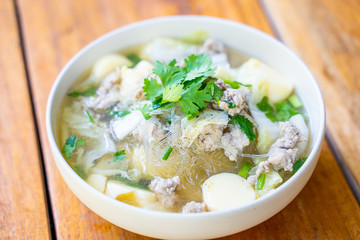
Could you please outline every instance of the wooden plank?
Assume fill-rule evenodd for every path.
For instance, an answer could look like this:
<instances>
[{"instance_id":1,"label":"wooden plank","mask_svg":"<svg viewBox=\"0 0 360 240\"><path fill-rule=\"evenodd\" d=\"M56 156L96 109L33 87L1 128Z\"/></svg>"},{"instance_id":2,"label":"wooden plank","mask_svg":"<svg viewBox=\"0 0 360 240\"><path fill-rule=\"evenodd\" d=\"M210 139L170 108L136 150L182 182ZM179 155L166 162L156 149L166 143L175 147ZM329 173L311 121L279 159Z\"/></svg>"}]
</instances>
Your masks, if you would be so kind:
<instances>
[{"instance_id":1,"label":"wooden plank","mask_svg":"<svg viewBox=\"0 0 360 240\"><path fill-rule=\"evenodd\" d=\"M359 186L360 186L360 120L360 70L359 66L360 56L360 2L356 0L339 1L335 0L309 0L299 1L283 0L277 1L263 0L268 11L285 43L289 45L309 66L318 80L325 99L327 115L327 129L342 154L344 163L349 167Z\"/></svg>"},{"instance_id":2,"label":"wooden plank","mask_svg":"<svg viewBox=\"0 0 360 240\"><path fill-rule=\"evenodd\" d=\"M45 201L44 184L43 180L41 162L38 150L32 110L26 76L23 62L14 6L12 1L8 0L0 1L0 31L1 35L0 40L0 107L1 111L0 124L0 194L1 198L0 203L0 233L1 239L49 239L49 223L47 217L47 207Z\"/></svg>"},{"instance_id":3,"label":"wooden plank","mask_svg":"<svg viewBox=\"0 0 360 240\"><path fill-rule=\"evenodd\" d=\"M262 224L251 229L231 237L231 239L268 239L358 239L360 235L360 214L359 207L347 184L345 179L337 164L327 143L325 141L318 164L308 183L298 196L283 210L272 218Z\"/></svg>"},{"instance_id":4,"label":"wooden plank","mask_svg":"<svg viewBox=\"0 0 360 240\"><path fill-rule=\"evenodd\" d=\"M112 29L134 21L151 17L178 14L201 14L226 18L242 22L256 27L268 33L273 33L257 1L242 0L236 1L207 1L203 0L191 1L148 1L144 0L134 1L87 1L83 0L71 1L24 0L19 2L21 17L24 28L26 51L28 58L31 81L33 88L40 131L50 189L52 206L54 210L56 232L58 239L84 239L89 238L116 239L120 238L143 239L147 238L128 232L111 224L97 216L80 203L66 186L60 176L52 159L46 137L44 117L46 100L52 84L61 67L82 47L95 38ZM297 238L317 236L324 239L333 232L340 238L355 236L356 227L347 225L359 221L359 216L356 212L357 208L354 198L345 182L327 145L325 144L319 166L310 182L296 200L275 217L256 227L242 233L231 236L232 239L278 238ZM329 182L322 175L333 176ZM334 209L334 213L324 208ZM344 207L344 199L348 199ZM345 223L346 218L350 219Z\"/></svg>"}]
</instances>

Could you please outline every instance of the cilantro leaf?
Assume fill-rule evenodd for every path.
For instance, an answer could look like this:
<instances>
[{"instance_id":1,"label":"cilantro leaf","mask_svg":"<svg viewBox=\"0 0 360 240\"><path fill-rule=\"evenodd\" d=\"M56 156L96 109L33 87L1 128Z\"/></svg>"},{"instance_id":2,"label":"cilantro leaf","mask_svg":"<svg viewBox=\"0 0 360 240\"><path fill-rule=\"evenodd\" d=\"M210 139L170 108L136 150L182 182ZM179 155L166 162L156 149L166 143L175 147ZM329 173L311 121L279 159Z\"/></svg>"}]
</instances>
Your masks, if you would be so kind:
<instances>
[{"instance_id":1,"label":"cilantro leaf","mask_svg":"<svg viewBox=\"0 0 360 240\"><path fill-rule=\"evenodd\" d=\"M205 102L208 101L210 101L212 98L211 94L207 91L205 90L199 90L202 85L200 82L199 83L193 84L182 94L182 99L187 99L191 100L201 109L206 107L207 106Z\"/></svg>"},{"instance_id":2,"label":"cilantro leaf","mask_svg":"<svg viewBox=\"0 0 360 240\"><path fill-rule=\"evenodd\" d=\"M89 96L96 97L96 87L94 86L92 86L90 87L84 91L80 92L75 91L68 93L68 96L76 98L82 96Z\"/></svg>"},{"instance_id":3,"label":"cilantro leaf","mask_svg":"<svg viewBox=\"0 0 360 240\"><path fill-rule=\"evenodd\" d=\"M169 85L164 88L163 91L163 96L162 103L169 102L177 102L181 97L181 93L185 92L184 91L183 86L182 84L172 84L174 85Z\"/></svg>"},{"instance_id":4,"label":"cilantro leaf","mask_svg":"<svg viewBox=\"0 0 360 240\"><path fill-rule=\"evenodd\" d=\"M195 117L200 113L199 110L198 106L195 105L191 100L187 99L181 99L180 101L181 107L184 113L188 120L189 120Z\"/></svg>"},{"instance_id":5,"label":"cilantro leaf","mask_svg":"<svg viewBox=\"0 0 360 240\"><path fill-rule=\"evenodd\" d=\"M185 59L185 67L176 66L176 60L174 59L167 64L157 61L153 70L153 73L159 77L161 81L161 85L153 78L144 80L144 90L146 98L152 102L152 109L165 108L173 107L177 102L180 104L183 111L187 118L190 119L197 116L202 109L206 107L206 101L213 99L217 100L220 99L223 93L214 83L209 83L204 87L203 82L215 72L211 67L212 62L210 57L206 54L204 55L192 55ZM144 117L148 119L150 116L147 118L145 113ZM149 110L144 111L149 113Z\"/></svg>"},{"instance_id":6,"label":"cilantro leaf","mask_svg":"<svg viewBox=\"0 0 360 240\"><path fill-rule=\"evenodd\" d=\"M230 122L232 124L237 124L239 125L241 130L243 131L248 138L250 142L254 141L256 138L256 136L253 129L254 127L253 123L243 115L235 115Z\"/></svg>"},{"instance_id":7,"label":"cilantro leaf","mask_svg":"<svg viewBox=\"0 0 360 240\"><path fill-rule=\"evenodd\" d=\"M197 55L191 54L188 58L184 60L185 64L186 73L185 81L189 81L200 78L202 80L213 75L215 71L215 68L211 68L212 63L212 59L210 58L208 54L201 54Z\"/></svg>"},{"instance_id":8,"label":"cilantro leaf","mask_svg":"<svg viewBox=\"0 0 360 240\"><path fill-rule=\"evenodd\" d=\"M257 105L257 106L261 111L265 112L265 114L272 122L281 121L288 121L291 117L300 113L296 108L295 108L287 101L280 102L275 104L275 109L268 101L268 97L265 96Z\"/></svg>"},{"instance_id":9,"label":"cilantro leaf","mask_svg":"<svg viewBox=\"0 0 360 240\"><path fill-rule=\"evenodd\" d=\"M146 98L151 101L155 100L156 97L162 94L162 87L160 86L155 78L149 78L151 79L146 78L145 80L144 78L144 84L143 89L145 93Z\"/></svg>"},{"instance_id":10,"label":"cilantro leaf","mask_svg":"<svg viewBox=\"0 0 360 240\"><path fill-rule=\"evenodd\" d=\"M223 95L223 91L212 81L209 81L206 86L205 89L207 91L208 91L214 100L218 102L222 96Z\"/></svg>"},{"instance_id":11,"label":"cilantro leaf","mask_svg":"<svg viewBox=\"0 0 360 240\"><path fill-rule=\"evenodd\" d=\"M179 83L185 78L186 74L187 73L183 72L181 67L177 66L175 66L176 62L175 58L173 60L168 63L170 64L166 64L159 61L155 62L155 68L153 69L153 73L157 75L160 79L162 83L162 86L165 87L172 84Z\"/></svg>"},{"instance_id":12,"label":"cilantro leaf","mask_svg":"<svg viewBox=\"0 0 360 240\"><path fill-rule=\"evenodd\" d=\"M137 55L134 53L132 53L126 56L132 63L133 64L129 67L131 68L135 67L142 59Z\"/></svg>"},{"instance_id":13,"label":"cilantro leaf","mask_svg":"<svg viewBox=\"0 0 360 240\"><path fill-rule=\"evenodd\" d=\"M259 109L260 110L264 112L272 111L273 113L274 109L270 104L268 101L268 97L266 96L264 97L263 97L261 101L257 104L257 106Z\"/></svg>"},{"instance_id":14,"label":"cilantro leaf","mask_svg":"<svg viewBox=\"0 0 360 240\"><path fill-rule=\"evenodd\" d=\"M276 118L279 121L287 121L293 116L299 114L298 110L293 107L286 101L278 103L275 104L275 105L277 109Z\"/></svg>"},{"instance_id":15,"label":"cilantro leaf","mask_svg":"<svg viewBox=\"0 0 360 240\"><path fill-rule=\"evenodd\" d=\"M153 111L152 105L150 104L147 104L143 105L143 106L136 109L136 110L140 110L146 120L150 119L151 117L150 113Z\"/></svg>"},{"instance_id":16,"label":"cilantro leaf","mask_svg":"<svg viewBox=\"0 0 360 240\"><path fill-rule=\"evenodd\" d=\"M83 145L84 145L84 139L81 139L79 140L76 135L72 135L74 136L69 137L66 141L62 150L62 152L68 160L69 159L70 159L72 152L77 148Z\"/></svg>"},{"instance_id":17,"label":"cilantro leaf","mask_svg":"<svg viewBox=\"0 0 360 240\"><path fill-rule=\"evenodd\" d=\"M224 100L224 103L225 101L228 105L228 108L232 109L230 108L235 108L237 105L235 103L228 101Z\"/></svg>"},{"instance_id":18,"label":"cilantro leaf","mask_svg":"<svg viewBox=\"0 0 360 240\"><path fill-rule=\"evenodd\" d=\"M223 79L223 80L225 84L229 84L233 89L237 89L241 87L240 86L248 87L252 87L252 85L250 84L244 84L240 82L236 81L234 81Z\"/></svg>"},{"instance_id":19,"label":"cilantro leaf","mask_svg":"<svg viewBox=\"0 0 360 240\"><path fill-rule=\"evenodd\" d=\"M200 113L198 112L207 106L205 102L206 101L210 101L212 98L211 94L206 90L205 89L201 90L199 90L202 85L202 83L201 82L194 84L190 85L190 87L184 91L181 98L179 102L185 115L189 120L195 117Z\"/></svg>"},{"instance_id":20,"label":"cilantro leaf","mask_svg":"<svg viewBox=\"0 0 360 240\"><path fill-rule=\"evenodd\" d=\"M126 158L126 154L125 150L119 150L121 151L116 151L118 152L114 153L113 161L117 162L125 159Z\"/></svg>"},{"instance_id":21,"label":"cilantro leaf","mask_svg":"<svg viewBox=\"0 0 360 240\"><path fill-rule=\"evenodd\" d=\"M257 105L257 106L261 111L265 112L266 117L272 121L272 122L276 122L275 110L274 109L269 103L268 101L268 97L266 95Z\"/></svg>"}]
</instances>

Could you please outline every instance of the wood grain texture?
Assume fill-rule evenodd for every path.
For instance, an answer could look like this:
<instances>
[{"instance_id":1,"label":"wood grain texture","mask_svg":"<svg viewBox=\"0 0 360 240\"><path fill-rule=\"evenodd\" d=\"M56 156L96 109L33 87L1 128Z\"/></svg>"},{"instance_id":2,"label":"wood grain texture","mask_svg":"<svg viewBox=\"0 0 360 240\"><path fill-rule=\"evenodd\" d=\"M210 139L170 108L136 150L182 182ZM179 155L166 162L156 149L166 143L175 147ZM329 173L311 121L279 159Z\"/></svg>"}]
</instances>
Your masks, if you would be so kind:
<instances>
[{"instance_id":1,"label":"wood grain texture","mask_svg":"<svg viewBox=\"0 0 360 240\"><path fill-rule=\"evenodd\" d=\"M27 59L39 123L41 140L48 179L57 238L65 239L149 239L121 229L100 218L84 206L70 191L61 178L52 159L46 136L45 125L45 105L51 86L62 67L75 53L88 43L103 34L113 29L138 20L159 16L179 14L195 14L216 16L231 19L251 25L271 34L271 29L258 2L250 0L228 1L167 1L163 0L153 1L140 0L134 1L105 1L95 0L91 1L81 0L73 1L19 0L20 12L25 40ZM273 218L260 225L242 233L231 236L230 239L260 239L264 238L281 239L286 238L300 239L316 237L323 238L339 237L350 238L359 233L356 224L360 219L356 203L328 148L325 144L319 165L309 183L301 194L290 205ZM328 211L329 207L335 211Z\"/></svg>"},{"instance_id":2,"label":"wood grain texture","mask_svg":"<svg viewBox=\"0 0 360 240\"><path fill-rule=\"evenodd\" d=\"M306 0L302 1L282 0L263 0L268 11L285 43L291 48L308 64L318 80L325 99L327 118L327 129L340 150L345 164L349 166L360 187L360 70L359 66L360 56L360 1L354 0L339 1L335 0Z\"/></svg>"},{"instance_id":3,"label":"wood grain texture","mask_svg":"<svg viewBox=\"0 0 360 240\"><path fill-rule=\"evenodd\" d=\"M343 176L327 144L325 143L322 150L319 162L312 176L307 184L300 194L283 210L273 217L262 224L252 228L239 234L233 235L228 239L267 239L271 240L284 239L360 239L360 214L359 207L354 197L349 189Z\"/></svg>"},{"instance_id":4,"label":"wood grain texture","mask_svg":"<svg viewBox=\"0 0 360 240\"><path fill-rule=\"evenodd\" d=\"M0 225L0 239L45 239L49 238L49 230L41 166L41 161L39 155L34 125L33 115L21 51L20 40L18 34L16 18L13 2L9 0L0 1L0 53L0 107L1 111L0 122Z\"/></svg>"}]
</instances>

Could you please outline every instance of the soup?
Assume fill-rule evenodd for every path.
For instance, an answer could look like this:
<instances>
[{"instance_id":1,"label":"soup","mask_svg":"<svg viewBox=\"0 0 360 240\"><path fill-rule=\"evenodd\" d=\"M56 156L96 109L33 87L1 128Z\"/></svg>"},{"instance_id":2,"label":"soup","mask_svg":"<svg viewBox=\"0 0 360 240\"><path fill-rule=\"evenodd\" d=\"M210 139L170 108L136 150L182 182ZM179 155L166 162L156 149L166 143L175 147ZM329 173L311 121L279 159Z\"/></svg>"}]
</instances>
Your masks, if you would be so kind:
<instances>
[{"instance_id":1,"label":"soup","mask_svg":"<svg viewBox=\"0 0 360 240\"><path fill-rule=\"evenodd\" d=\"M186 38L182 39L160 38L148 43L103 56L72 86L63 101L59 115L59 133L63 156L78 175L99 191L122 202L139 207L159 211L193 213L221 210L239 206L255 200L271 192L293 175L305 161L309 151L310 139L305 110L291 83L275 70L259 60L245 56L233 49L229 49L220 42L212 39Z\"/></svg>"}]
</instances>

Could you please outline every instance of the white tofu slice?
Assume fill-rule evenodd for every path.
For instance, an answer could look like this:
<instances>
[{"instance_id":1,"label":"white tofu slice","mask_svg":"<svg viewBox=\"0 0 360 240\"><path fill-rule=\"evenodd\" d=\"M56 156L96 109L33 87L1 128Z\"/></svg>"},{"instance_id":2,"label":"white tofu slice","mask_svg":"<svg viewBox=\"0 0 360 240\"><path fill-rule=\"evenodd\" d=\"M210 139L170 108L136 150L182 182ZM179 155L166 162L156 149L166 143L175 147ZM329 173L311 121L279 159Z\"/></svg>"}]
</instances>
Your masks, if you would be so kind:
<instances>
[{"instance_id":1,"label":"white tofu slice","mask_svg":"<svg viewBox=\"0 0 360 240\"><path fill-rule=\"evenodd\" d=\"M137 206L139 207L143 207L151 205L158 202L157 198L155 193L148 191L140 189L137 189L133 192L135 192L135 194L137 202Z\"/></svg>"},{"instance_id":2,"label":"white tofu slice","mask_svg":"<svg viewBox=\"0 0 360 240\"><path fill-rule=\"evenodd\" d=\"M144 207L146 209L157 211L166 212L172 212L172 209L166 208L159 202L155 202L155 203L150 204Z\"/></svg>"},{"instance_id":3,"label":"white tofu slice","mask_svg":"<svg viewBox=\"0 0 360 240\"><path fill-rule=\"evenodd\" d=\"M124 184L122 184L116 181L108 181L107 186L106 184L106 189L105 194L113 198L115 198L119 195L125 193L127 193L135 190L131 187Z\"/></svg>"},{"instance_id":4,"label":"white tofu slice","mask_svg":"<svg viewBox=\"0 0 360 240\"><path fill-rule=\"evenodd\" d=\"M116 181L108 181L108 183L106 189L105 194L118 200L138 207L144 207L149 206L157 202L157 198L155 193L148 191L128 186L128 185L123 184Z\"/></svg>"},{"instance_id":5,"label":"white tofu slice","mask_svg":"<svg viewBox=\"0 0 360 240\"><path fill-rule=\"evenodd\" d=\"M91 174L86 180L90 185L96 189L101 192L104 192L105 190L106 183L107 179L106 177L100 174Z\"/></svg>"},{"instance_id":6,"label":"white tofu slice","mask_svg":"<svg viewBox=\"0 0 360 240\"><path fill-rule=\"evenodd\" d=\"M111 122L110 127L113 134L118 140L121 140L134 131L137 126L143 121L145 120L141 112L142 111L136 110L138 111L134 111L131 113L122 118L119 118Z\"/></svg>"},{"instance_id":7,"label":"white tofu slice","mask_svg":"<svg viewBox=\"0 0 360 240\"><path fill-rule=\"evenodd\" d=\"M240 206L255 200L256 196L255 192L253 188L245 179L240 176L236 174L230 173L221 173L213 176L207 179L202 185L203 197L204 202L206 203L210 211L215 211L228 209Z\"/></svg>"}]
</instances>

